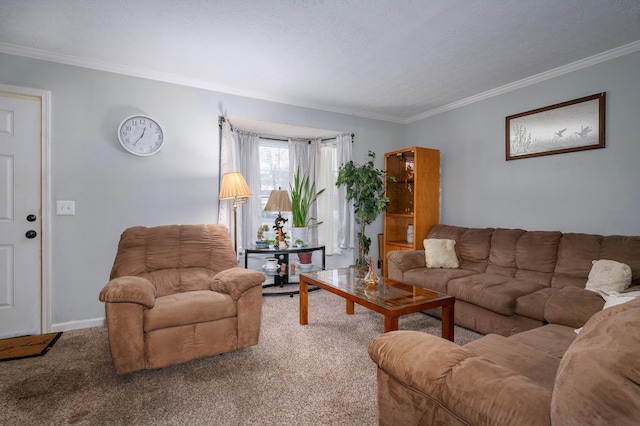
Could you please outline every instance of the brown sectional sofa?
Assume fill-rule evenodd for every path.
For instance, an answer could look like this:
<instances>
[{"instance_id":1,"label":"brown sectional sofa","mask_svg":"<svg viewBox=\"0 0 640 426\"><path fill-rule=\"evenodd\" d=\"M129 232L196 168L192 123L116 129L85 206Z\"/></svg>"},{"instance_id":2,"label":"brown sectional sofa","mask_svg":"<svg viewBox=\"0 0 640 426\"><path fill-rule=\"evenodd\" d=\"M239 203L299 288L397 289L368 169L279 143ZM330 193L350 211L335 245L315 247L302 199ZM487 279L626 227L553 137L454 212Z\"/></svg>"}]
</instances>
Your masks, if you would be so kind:
<instances>
[{"instance_id":1,"label":"brown sectional sofa","mask_svg":"<svg viewBox=\"0 0 640 426\"><path fill-rule=\"evenodd\" d=\"M369 353L377 368L379 425L394 425L555 425L562 426L611 425L638 425L640 414L640 299L630 302L602 310L591 318L577 337L572 327L550 324L508 337L489 335L463 346L438 337L414 331L394 331L375 338L369 345Z\"/></svg>"},{"instance_id":2,"label":"brown sectional sofa","mask_svg":"<svg viewBox=\"0 0 640 426\"><path fill-rule=\"evenodd\" d=\"M628 264L632 271L632 291L640 288L640 236L607 236L549 231L527 231L520 229L470 228L440 224L434 227L427 238L456 240L455 248L460 267L456 269L432 269L426 267L424 250L393 251L388 254L388 276L397 280L456 296L455 315L456 324L485 334L492 333L507 336L551 323L580 327L594 314L603 308L604 300L596 293L584 289L593 260L608 259Z\"/></svg>"},{"instance_id":3,"label":"brown sectional sofa","mask_svg":"<svg viewBox=\"0 0 640 426\"><path fill-rule=\"evenodd\" d=\"M426 269L425 251L399 251L389 253L388 261L390 277L456 296L456 323L488 335L463 346L423 333L412 331L396 331L376 337L369 345L370 358L377 364L379 425L637 425L640 417L640 299L604 309L605 301L599 294L584 288L594 260L609 259L630 265L632 274L631 292L640 290L640 237L606 236L512 229L482 229L437 225L427 238L455 239L459 269ZM584 327L579 335L575 331L577 327Z\"/></svg>"}]
</instances>

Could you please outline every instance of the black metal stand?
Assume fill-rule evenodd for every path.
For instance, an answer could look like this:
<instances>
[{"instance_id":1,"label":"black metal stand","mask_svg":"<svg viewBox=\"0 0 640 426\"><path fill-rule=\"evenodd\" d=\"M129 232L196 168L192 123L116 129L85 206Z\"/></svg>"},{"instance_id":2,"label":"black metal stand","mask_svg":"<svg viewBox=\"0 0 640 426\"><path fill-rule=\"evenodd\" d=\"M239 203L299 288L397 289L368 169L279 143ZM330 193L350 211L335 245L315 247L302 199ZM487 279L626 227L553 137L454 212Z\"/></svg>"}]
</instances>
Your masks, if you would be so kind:
<instances>
[{"instance_id":1,"label":"black metal stand","mask_svg":"<svg viewBox=\"0 0 640 426\"><path fill-rule=\"evenodd\" d=\"M281 249L264 249L250 248L245 250L244 257L244 267L247 268L248 264L248 254L259 254L277 258L279 265L286 264L284 271L279 270L273 274L273 283L264 284L262 288L280 287L284 289L285 286L299 284L299 281L292 281L291 277L296 276L307 271L298 268L295 275L289 275L290 269L289 255L292 254L321 251L322 255L322 271L326 268L325 260L326 252L325 246L306 247ZM274 296L287 295L291 296L299 294L299 290L284 290L280 292L267 293L263 293L263 296ZM309 291L319 290L319 287L310 287ZM266 273L269 275L273 273Z\"/></svg>"}]
</instances>

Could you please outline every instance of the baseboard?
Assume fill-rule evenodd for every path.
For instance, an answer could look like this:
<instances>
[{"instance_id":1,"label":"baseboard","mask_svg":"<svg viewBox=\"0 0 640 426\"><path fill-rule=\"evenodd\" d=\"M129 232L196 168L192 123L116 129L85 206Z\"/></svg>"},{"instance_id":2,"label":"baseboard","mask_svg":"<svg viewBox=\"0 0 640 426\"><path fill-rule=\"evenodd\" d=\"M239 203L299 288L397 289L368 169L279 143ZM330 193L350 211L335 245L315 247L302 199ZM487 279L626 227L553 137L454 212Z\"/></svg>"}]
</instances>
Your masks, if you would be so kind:
<instances>
[{"instance_id":1,"label":"baseboard","mask_svg":"<svg viewBox=\"0 0 640 426\"><path fill-rule=\"evenodd\" d=\"M50 332L61 332L79 329L89 328L93 327L104 326L105 324L105 318L104 317L100 318L96 318L78 321L70 321L56 324L52 324Z\"/></svg>"}]
</instances>

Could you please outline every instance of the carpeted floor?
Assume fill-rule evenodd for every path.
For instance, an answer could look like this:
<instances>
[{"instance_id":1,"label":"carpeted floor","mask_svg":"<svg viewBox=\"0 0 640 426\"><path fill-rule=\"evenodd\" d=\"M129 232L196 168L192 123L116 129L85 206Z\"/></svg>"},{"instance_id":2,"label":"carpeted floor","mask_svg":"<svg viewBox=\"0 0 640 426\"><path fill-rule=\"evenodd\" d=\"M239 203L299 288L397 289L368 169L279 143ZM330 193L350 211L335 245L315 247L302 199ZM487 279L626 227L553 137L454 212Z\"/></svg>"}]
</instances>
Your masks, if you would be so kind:
<instances>
[{"instance_id":1,"label":"carpeted floor","mask_svg":"<svg viewBox=\"0 0 640 426\"><path fill-rule=\"evenodd\" d=\"M323 291L316 291L309 294L309 326L300 326L298 322L298 297L264 297L263 302L263 318L260 344L253 347L158 370L143 371L117 376L114 372L109 353L106 328L102 327L65 332L54 347L43 357L3 362L0 372L0 423L10 425L46 424L51 425L271 425L377 425L375 366L368 356L367 343L383 331L383 317L356 305L356 315L346 316L344 299ZM400 329L418 330L439 335L440 321L421 313L400 318ZM456 342L463 344L482 336L456 326Z\"/></svg>"}]
</instances>

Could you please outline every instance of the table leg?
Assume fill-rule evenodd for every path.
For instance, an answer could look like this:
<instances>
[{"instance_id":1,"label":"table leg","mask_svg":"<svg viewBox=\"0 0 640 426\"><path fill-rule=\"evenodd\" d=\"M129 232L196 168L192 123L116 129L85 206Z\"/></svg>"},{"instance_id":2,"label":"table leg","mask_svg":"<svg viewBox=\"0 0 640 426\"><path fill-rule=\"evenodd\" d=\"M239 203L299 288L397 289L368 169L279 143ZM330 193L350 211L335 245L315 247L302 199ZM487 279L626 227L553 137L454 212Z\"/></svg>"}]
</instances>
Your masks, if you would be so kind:
<instances>
[{"instance_id":1,"label":"table leg","mask_svg":"<svg viewBox=\"0 0 640 426\"><path fill-rule=\"evenodd\" d=\"M351 315L354 314L354 302L349 300L346 300L346 313Z\"/></svg>"},{"instance_id":2,"label":"table leg","mask_svg":"<svg viewBox=\"0 0 640 426\"><path fill-rule=\"evenodd\" d=\"M384 333L388 332L398 330L398 322L399 318L397 317L391 317L385 316L384 319Z\"/></svg>"},{"instance_id":3,"label":"table leg","mask_svg":"<svg viewBox=\"0 0 640 426\"><path fill-rule=\"evenodd\" d=\"M308 325L308 285L301 275L299 281L299 286L300 322L301 325Z\"/></svg>"},{"instance_id":4,"label":"table leg","mask_svg":"<svg viewBox=\"0 0 640 426\"><path fill-rule=\"evenodd\" d=\"M450 304L442 307L442 337L449 340L453 342L454 340L454 303Z\"/></svg>"}]
</instances>

